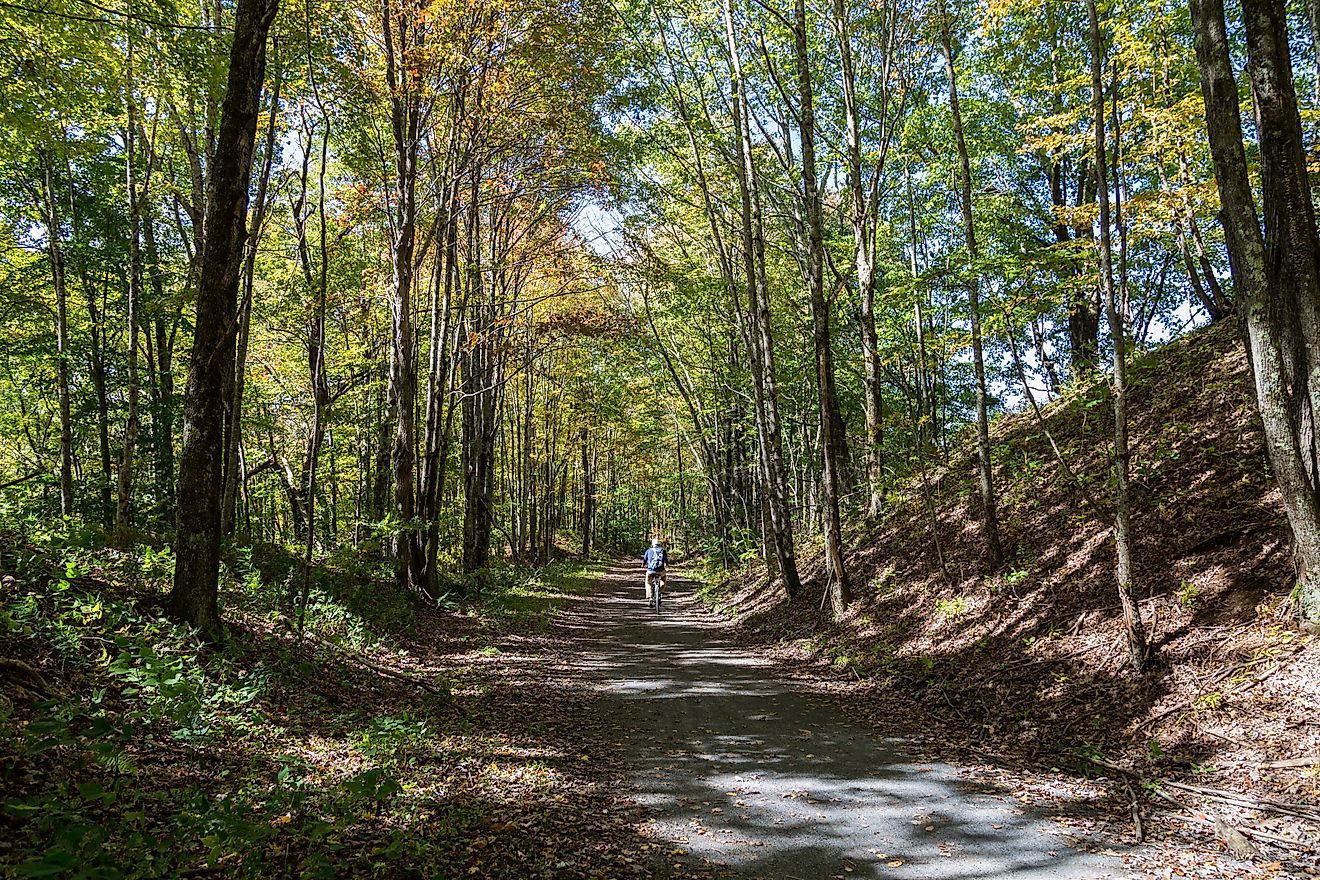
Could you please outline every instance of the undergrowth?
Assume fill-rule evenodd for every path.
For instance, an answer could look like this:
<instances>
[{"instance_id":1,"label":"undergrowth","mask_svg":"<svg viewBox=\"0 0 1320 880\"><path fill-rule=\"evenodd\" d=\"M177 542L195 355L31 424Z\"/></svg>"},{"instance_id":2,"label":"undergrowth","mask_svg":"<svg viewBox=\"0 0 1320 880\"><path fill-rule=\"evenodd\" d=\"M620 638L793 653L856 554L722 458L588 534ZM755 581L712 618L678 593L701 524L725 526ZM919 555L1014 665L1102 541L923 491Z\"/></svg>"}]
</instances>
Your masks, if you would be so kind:
<instances>
[{"instance_id":1,"label":"undergrowth","mask_svg":"<svg viewBox=\"0 0 1320 880\"><path fill-rule=\"evenodd\" d=\"M418 865L434 863L437 841L461 839L493 809L494 794L456 803L433 768L483 734L454 695L454 673L429 661L417 646L444 628L462 627L451 648L489 651L502 633L543 633L557 605L590 583L590 572L565 563L539 569L501 564L433 605L395 589L381 564L344 554L313 569L304 639L293 631L290 599L303 576L296 556L273 545L234 549L228 556L221 603L228 625L223 642L209 646L159 612L174 567L170 551L141 544L126 550L101 546L94 531L39 528L36 523L10 523L0 534L0 815L0 876L91 878L159 877L212 872L228 877L379 875L379 867L403 857Z\"/></svg>"}]
</instances>

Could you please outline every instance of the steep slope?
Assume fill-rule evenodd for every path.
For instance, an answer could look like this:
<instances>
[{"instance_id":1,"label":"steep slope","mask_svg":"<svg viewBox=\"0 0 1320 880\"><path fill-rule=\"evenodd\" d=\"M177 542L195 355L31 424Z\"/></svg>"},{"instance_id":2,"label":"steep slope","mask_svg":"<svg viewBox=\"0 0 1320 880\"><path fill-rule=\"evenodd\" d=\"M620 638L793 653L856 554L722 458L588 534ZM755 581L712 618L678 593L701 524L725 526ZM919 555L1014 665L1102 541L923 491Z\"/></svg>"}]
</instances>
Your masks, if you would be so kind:
<instances>
[{"instance_id":1,"label":"steep slope","mask_svg":"<svg viewBox=\"0 0 1320 880\"><path fill-rule=\"evenodd\" d=\"M712 589L712 602L741 621L750 637L780 645L786 658L834 675L862 712L899 730L917 715L949 742L1037 763L1097 770L1097 763L1120 763L1150 777L1191 772L1206 785L1265 789L1294 800L1316 798L1319 768L1302 759L1320 755L1320 645L1287 615L1292 578L1287 529L1266 460L1244 357L1231 327L1202 330L1134 361L1131 371L1136 588L1156 653L1153 671L1141 678L1129 670L1113 578L1114 557L1108 504L1111 413L1104 383L1071 394L1044 409L1044 421L1075 478L1061 468L1040 425L1030 412L1002 418L993 426L992 440L1008 563L998 573L984 573L972 444L956 451L948 467L929 474L930 514L918 479L893 498L881 524L853 529L847 563L858 601L841 621L822 614L818 588L793 603L780 603L778 590L754 572ZM820 559L809 557L803 575L821 585Z\"/></svg>"}]
</instances>

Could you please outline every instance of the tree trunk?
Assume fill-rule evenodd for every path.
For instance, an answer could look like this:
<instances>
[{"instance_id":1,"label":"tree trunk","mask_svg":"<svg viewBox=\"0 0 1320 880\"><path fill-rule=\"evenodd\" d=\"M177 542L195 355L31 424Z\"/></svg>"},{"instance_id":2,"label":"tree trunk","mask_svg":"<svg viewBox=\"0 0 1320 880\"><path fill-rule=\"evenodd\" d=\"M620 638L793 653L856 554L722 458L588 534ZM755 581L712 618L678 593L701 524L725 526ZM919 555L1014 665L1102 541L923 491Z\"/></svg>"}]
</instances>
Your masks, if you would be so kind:
<instances>
[{"instance_id":1,"label":"tree trunk","mask_svg":"<svg viewBox=\"0 0 1320 880\"><path fill-rule=\"evenodd\" d=\"M969 156L964 134L953 52L950 20L942 0L940 9L943 45L949 82L949 101L959 162L960 204L969 259L972 264L968 287L976 402L976 426L979 480L988 562L991 569L999 568L1003 556L997 516L997 498L994 486L988 427L988 409L980 309L979 252L974 220Z\"/></svg>"},{"instance_id":2,"label":"tree trunk","mask_svg":"<svg viewBox=\"0 0 1320 880\"><path fill-rule=\"evenodd\" d=\"M225 437L225 454L222 511L222 534L231 535L236 527L237 499L245 480L241 463L243 405L246 385L246 370L255 279L257 247L264 229L268 203L267 197L278 135L276 126L282 82L281 69L277 67L273 80L261 173L253 206L250 234L245 241L243 269L231 397L227 414Z\"/></svg>"},{"instance_id":3,"label":"tree trunk","mask_svg":"<svg viewBox=\"0 0 1320 880\"><path fill-rule=\"evenodd\" d=\"M175 461L173 428L175 404L175 389L173 369L174 331L163 315L156 315L153 321L155 341L155 399L153 403L152 426L154 480L158 504L157 516L168 521L174 515L174 473ZM143 238L156 302L164 306L165 296L152 220L148 217L143 226Z\"/></svg>"},{"instance_id":4,"label":"tree trunk","mask_svg":"<svg viewBox=\"0 0 1320 880\"><path fill-rule=\"evenodd\" d=\"M594 473L594 463L587 429L583 428L580 433L582 480L582 515L580 524L582 555L584 559L589 559L593 550L592 544L595 524L595 515L596 499Z\"/></svg>"},{"instance_id":5,"label":"tree trunk","mask_svg":"<svg viewBox=\"0 0 1320 880\"><path fill-rule=\"evenodd\" d=\"M125 132L125 177L130 225L129 238L129 259L127 283L127 415L119 473L115 525L118 530L127 529L132 523L134 504L133 489L134 485L135 453L139 432L139 405L140 387L138 365L139 314L143 271L141 253L142 205L148 182L139 193L136 164L137 126L132 68L133 58L133 44L130 36L128 47L127 126Z\"/></svg>"},{"instance_id":6,"label":"tree trunk","mask_svg":"<svg viewBox=\"0 0 1320 880\"><path fill-rule=\"evenodd\" d=\"M836 615L845 611L851 599L843 558L839 498L840 487L838 426L841 422L835 384L830 323L830 306L824 291L824 252L821 204L817 186L814 101L807 42L805 0L794 0L794 37L799 89L798 115L801 149L803 194L807 225L807 277L811 306L821 433L821 451L823 488L822 511L825 561L829 574L833 610Z\"/></svg>"},{"instance_id":7,"label":"tree trunk","mask_svg":"<svg viewBox=\"0 0 1320 880\"><path fill-rule=\"evenodd\" d=\"M845 124L846 155L845 159L850 199L850 219L853 230L855 271L857 276L862 355L863 398L868 496L867 513L872 519L879 518L883 509L884 460L883 453L883 389L878 337L876 327L874 297L876 281L874 194L883 171L883 147L878 165L873 171L873 189L869 193L864 178L859 110L848 18L848 5L842 0L834 0L833 8L838 46ZM888 102L887 83L882 83L881 102ZM880 140L887 142L887 130Z\"/></svg>"},{"instance_id":8,"label":"tree trunk","mask_svg":"<svg viewBox=\"0 0 1320 880\"><path fill-rule=\"evenodd\" d=\"M224 450L224 389L232 387L236 308L254 143L266 57L266 38L278 8L278 0L237 0L227 86L215 158L211 170L191 364L184 399L184 440L179 462L178 517L176 536L176 566L173 587L167 602L173 613L211 639L221 632L218 599L221 529L221 485Z\"/></svg>"},{"instance_id":9,"label":"tree trunk","mask_svg":"<svg viewBox=\"0 0 1320 880\"><path fill-rule=\"evenodd\" d=\"M1095 0L1087 0L1091 57L1093 123L1095 142L1094 166L1099 213L1100 281L1113 347L1113 369L1112 386L1115 454L1114 534L1117 556L1116 576L1118 593L1124 617L1130 661L1138 672L1144 671L1147 660L1147 640L1140 612L1133 598L1132 579L1128 425L1127 412L1125 321L1114 283L1109 190L1106 149L1105 101L1103 87L1104 48Z\"/></svg>"},{"instance_id":10,"label":"tree trunk","mask_svg":"<svg viewBox=\"0 0 1320 880\"><path fill-rule=\"evenodd\" d=\"M1294 356L1275 322L1291 291L1275 288L1270 265L1277 255L1268 253L1256 211L1244 147L1240 108L1222 0L1194 0L1190 3L1210 143L1222 208L1221 215L1230 262L1240 327L1249 358L1270 463L1280 490L1293 538L1293 555L1298 577L1301 613L1312 621L1320 619L1320 602L1315 601L1320 588L1320 500L1308 466L1312 451L1295 418L1300 390L1290 385L1286 360ZM1268 217L1278 195L1273 185L1263 191Z\"/></svg>"},{"instance_id":11,"label":"tree trunk","mask_svg":"<svg viewBox=\"0 0 1320 880\"><path fill-rule=\"evenodd\" d=\"M83 278L86 289L90 335L89 367L97 406L97 426L100 473L98 489L100 503L101 523L107 530L113 526L116 513L112 487L112 459L109 437L109 412L103 344L102 310L97 301L98 293L90 279Z\"/></svg>"},{"instance_id":12,"label":"tree trunk","mask_svg":"<svg viewBox=\"0 0 1320 880\"><path fill-rule=\"evenodd\" d=\"M60 465L59 469L60 511L62 516L69 517L73 515L72 460L72 431L69 377L69 340L66 278L62 242L61 222L55 188L51 157L43 152L42 157L48 253L53 284L56 296L57 380L57 391L60 427Z\"/></svg>"},{"instance_id":13,"label":"tree trunk","mask_svg":"<svg viewBox=\"0 0 1320 880\"><path fill-rule=\"evenodd\" d=\"M1320 248L1290 58L1286 13L1282 0L1247 0L1242 5L1248 49L1248 72L1252 85L1260 147L1261 187L1263 195L1265 282L1269 292L1264 304L1280 359L1288 428L1301 468L1301 474L1276 473L1283 495L1299 494L1291 503L1300 509L1294 530L1294 556L1298 569L1298 611L1306 619L1320 622L1320 559L1312 555L1312 547L1320 542L1320 535L1308 514L1320 505L1320 468L1316 421L1320 408Z\"/></svg>"},{"instance_id":14,"label":"tree trunk","mask_svg":"<svg viewBox=\"0 0 1320 880\"><path fill-rule=\"evenodd\" d=\"M404 8L396 13L390 0L382 0L382 21L395 162L393 235L391 240L392 278L391 317L390 390L395 409L396 431L391 459L399 532L395 542L398 583L403 590L416 591L425 589L424 555L420 552L414 478L417 380L414 356L413 291L417 217L416 186L418 174L422 100L412 67L422 62L412 41L421 11L413 0L404 0Z\"/></svg>"},{"instance_id":15,"label":"tree trunk","mask_svg":"<svg viewBox=\"0 0 1320 880\"><path fill-rule=\"evenodd\" d=\"M765 277L764 230L743 73L736 40L731 0L724 0L723 5L737 147L734 169L740 196L740 216L747 286L746 335L758 426L758 444L764 499L764 513L779 570L782 575L786 593L792 598L800 589L788 499L769 308L769 291Z\"/></svg>"}]
</instances>

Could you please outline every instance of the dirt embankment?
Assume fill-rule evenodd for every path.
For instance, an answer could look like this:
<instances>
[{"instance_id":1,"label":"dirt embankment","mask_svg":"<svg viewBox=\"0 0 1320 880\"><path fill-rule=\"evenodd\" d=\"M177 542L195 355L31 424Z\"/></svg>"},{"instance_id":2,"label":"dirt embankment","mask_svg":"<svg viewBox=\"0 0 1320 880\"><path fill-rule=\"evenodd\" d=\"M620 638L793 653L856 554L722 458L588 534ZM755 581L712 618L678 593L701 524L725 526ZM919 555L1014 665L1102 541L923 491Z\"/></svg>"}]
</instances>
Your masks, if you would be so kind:
<instances>
[{"instance_id":1,"label":"dirt embankment","mask_svg":"<svg viewBox=\"0 0 1320 880\"><path fill-rule=\"evenodd\" d=\"M1154 651L1151 671L1142 677L1130 671L1116 595L1109 495L1112 420L1105 384L1075 391L1045 408L1044 422L1068 467L1062 468L1042 427L1030 412L1003 418L992 427L992 443L1007 564L988 574L982 547L973 447L956 449L948 465L928 475L934 514L928 514L917 479L891 498L881 523L851 529L847 565L857 601L838 622L820 613L820 591L809 589L797 603L781 603L777 587L755 571L717 590L719 606L739 619L749 637L775 645L785 661L836 679L838 689L883 727L920 713L946 743L1031 764L1105 773L1099 761L1205 788L1227 788L1290 803L1318 803L1320 795L1320 735L1320 643L1293 623L1287 611L1293 582L1287 529L1265 455L1244 356L1230 326L1198 332L1136 360L1131 367L1132 454L1136 587ZM810 583L822 584L819 559L809 555L802 571ZM1298 831L1278 822L1266 826L1285 836Z\"/></svg>"}]
</instances>

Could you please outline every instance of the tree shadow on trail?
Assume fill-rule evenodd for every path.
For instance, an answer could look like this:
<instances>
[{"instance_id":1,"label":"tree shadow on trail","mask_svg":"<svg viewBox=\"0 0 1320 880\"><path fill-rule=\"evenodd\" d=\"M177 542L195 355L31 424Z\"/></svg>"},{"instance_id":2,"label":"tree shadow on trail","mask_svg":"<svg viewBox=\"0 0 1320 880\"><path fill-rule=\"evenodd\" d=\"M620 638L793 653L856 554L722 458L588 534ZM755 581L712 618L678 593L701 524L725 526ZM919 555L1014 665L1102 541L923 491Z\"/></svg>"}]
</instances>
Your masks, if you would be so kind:
<instances>
[{"instance_id":1,"label":"tree shadow on trail","mask_svg":"<svg viewBox=\"0 0 1320 880\"><path fill-rule=\"evenodd\" d=\"M737 648L718 621L700 612L681 581L671 580L674 596L659 616L643 607L628 578L618 578L591 606L566 616L562 628L582 652L575 664L584 678L597 680L606 717L632 756L631 788L653 815L657 833L692 855L750 876L783 877L855 876L859 877L1006 878L1095 876L1097 858L1042 836L1053 829L1042 812L1018 804L1013 791L992 781L967 782L948 765L903 754L904 743L878 741L833 706L777 679L775 668ZM1086 822L1097 817L1092 802L1061 791L1062 803L1049 814Z\"/></svg>"}]
</instances>

